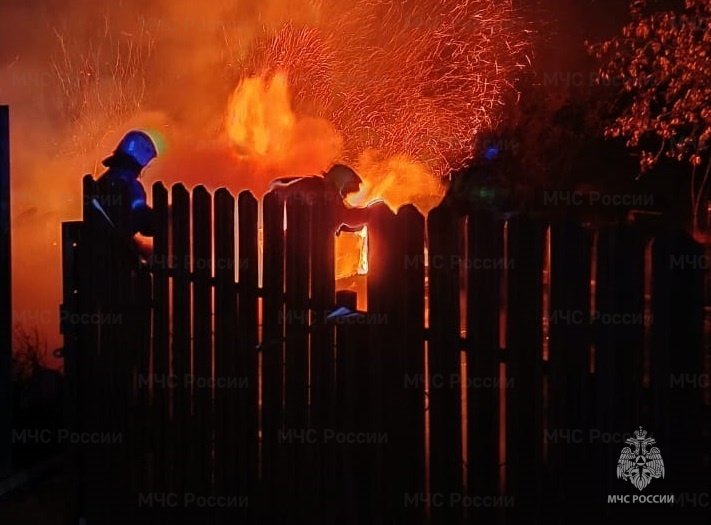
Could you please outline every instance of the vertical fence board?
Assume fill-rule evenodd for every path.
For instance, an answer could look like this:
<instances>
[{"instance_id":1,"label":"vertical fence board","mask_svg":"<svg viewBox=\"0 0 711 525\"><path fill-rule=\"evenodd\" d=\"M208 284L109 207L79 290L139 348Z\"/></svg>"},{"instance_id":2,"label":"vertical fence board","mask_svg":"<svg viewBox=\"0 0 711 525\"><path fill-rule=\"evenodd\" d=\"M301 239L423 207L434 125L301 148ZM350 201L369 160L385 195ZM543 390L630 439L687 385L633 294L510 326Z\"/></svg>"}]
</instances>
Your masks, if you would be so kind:
<instances>
[{"instance_id":1,"label":"vertical fence board","mask_svg":"<svg viewBox=\"0 0 711 525\"><path fill-rule=\"evenodd\" d=\"M166 386L170 372L169 321L169 221L168 192L160 182L153 185L153 201L155 226L153 262L153 324L151 389L153 418L156 423L152 428L152 446L153 460L152 477L154 490L168 492L169 464L168 451L170 444L167 430L169 422L169 391Z\"/></svg>"},{"instance_id":2,"label":"vertical fence board","mask_svg":"<svg viewBox=\"0 0 711 525\"><path fill-rule=\"evenodd\" d=\"M474 496L489 496L498 494L499 420L498 389L485 386L499 383L499 324L501 263L503 259L503 233L501 220L488 212L481 211L468 215L468 252L465 259L468 279L467 304L467 319L468 423L468 467L469 489ZM488 508L472 509L479 519L487 521L493 519L494 509Z\"/></svg>"},{"instance_id":3,"label":"vertical fence board","mask_svg":"<svg viewBox=\"0 0 711 525\"><path fill-rule=\"evenodd\" d=\"M84 315L96 312L96 291L94 284L97 278L98 268L93 254L97 249L96 243L98 239L91 201L95 194L95 182L91 176L87 175L82 180L83 214L82 235L84 242L80 245L78 270L84 277L78 289L79 312ZM78 390L86 395L80 395L78 430L87 431L95 427L98 391L94 373L98 365L98 326L94 324L80 325L78 339L78 352L82 358L78 368ZM95 507L99 488L95 482L98 456L96 449L79 449L80 495L79 509L81 517L88 518L96 514Z\"/></svg>"},{"instance_id":4,"label":"vertical fence board","mask_svg":"<svg viewBox=\"0 0 711 525\"><path fill-rule=\"evenodd\" d=\"M653 412L650 427L645 429L656 439L666 465L673 465L683 473L683 478L675 480L674 487L676 493L695 492L702 486L708 486L708 476L699 460L708 446L708 439L700 422L704 420L703 392L708 388L708 376L703 374L703 277L707 264L702 247L685 232L669 231L656 234L652 247L652 360L651 383Z\"/></svg>"},{"instance_id":5,"label":"vertical fence board","mask_svg":"<svg viewBox=\"0 0 711 525\"><path fill-rule=\"evenodd\" d=\"M208 385L212 385L212 272L212 207L211 196L203 186L198 186L193 190L192 199L193 220L192 225L192 252L193 286L192 315L193 345L192 349L195 384L197 385L193 393L191 426L192 436L191 452L196 469L191 484L197 494L209 494L211 489L212 465L212 390Z\"/></svg>"},{"instance_id":6,"label":"vertical fence board","mask_svg":"<svg viewBox=\"0 0 711 525\"><path fill-rule=\"evenodd\" d=\"M286 203L287 222L286 237L286 327L285 426L287 432L294 432L296 437L308 429L308 381L309 305L310 221L309 204L304 195L294 194L288 197ZM289 480L287 502L287 507L298 517L305 517L313 502L310 487L306 485L312 465L308 461L309 444L305 440L293 437L288 443L281 443L280 447L289 454L286 467Z\"/></svg>"},{"instance_id":7,"label":"vertical fence board","mask_svg":"<svg viewBox=\"0 0 711 525\"><path fill-rule=\"evenodd\" d=\"M172 285L172 316L171 320L172 340L171 352L172 370L171 375L176 379L170 390L172 405L171 432L173 445L176 452L174 460L173 490L179 494L185 493L187 480L191 473L188 454L189 450L186 432L189 420L190 404L190 325L190 198L187 190L181 183L172 187L171 230L173 272Z\"/></svg>"},{"instance_id":8,"label":"vertical fence board","mask_svg":"<svg viewBox=\"0 0 711 525\"><path fill-rule=\"evenodd\" d=\"M236 332L237 320L235 286L235 198L224 188L218 190L214 197L215 292L215 376L216 384L228 382L238 377L236 349ZM216 419L215 440L215 484L223 496L236 494L235 480L237 473L236 447L238 422L236 418L236 389L215 388L215 414Z\"/></svg>"},{"instance_id":9,"label":"vertical fence board","mask_svg":"<svg viewBox=\"0 0 711 525\"><path fill-rule=\"evenodd\" d=\"M335 237L336 221L334 204L329 198L312 203L310 220L311 240L310 290L313 327L310 344L310 413L312 426L320 433L334 429L333 417L335 393L334 360L334 333L333 326L325 321L329 309L333 306L335 299ZM318 514L326 523L333 522L336 484L335 479L335 443L323 443L315 450L314 467L315 474L313 490Z\"/></svg>"},{"instance_id":10,"label":"vertical fence board","mask_svg":"<svg viewBox=\"0 0 711 525\"><path fill-rule=\"evenodd\" d=\"M368 431L387 434L387 443L379 443L373 446L377 482L373 484L374 509L376 514L395 520L402 511L403 494L398 482L398 474L401 464L400 421L402 410L404 371L401 360L400 331L402 327L399 308L404 287L402 232L398 230L395 214L383 203L371 206L369 214L368 235L369 270L367 286L368 304L369 359L371 363L371 393L369 406L372 414L372 426Z\"/></svg>"},{"instance_id":11,"label":"vertical fence board","mask_svg":"<svg viewBox=\"0 0 711 525\"><path fill-rule=\"evenodd\" d=\"M359 322L363 318L359 316L337 322L336 333L337 343L338 411L336 424L338 431L345 433L355 432L368 426L370 413L367 403L370 386L370 374L371 364L366 350L368 334L365 326ZM371 523L375 521L370 505L366 504L371 497L372 483L372 469L368 459L371 452L368 448L358 444L347 444L337 449L336 454L338 482L336 501L340 502L335 511L335 522L351 525L362 523ZM338 291L336 300L338 304L355 311L357 303L357 293L350 291Z\"/></svg>"},{"instance_id":12,"label":"vertical fence board","mask_svg":"<svg viewBox=\"0 0 711 525\"><path fill-rule=\"evenodd\" d=\"M402 440L398 447L402 456L399 479L401 490L407 495L423 494L425 490L425 454L424 395L425 387L424 376L425 370L424 363L425 261L424 255L425 239L425 220L421 213L411 204L398 209L397 219L403 242L402 258L395 266L395 271L400 270L403 276L404 286L400 308L402 348L400 386L404 389L402 407L402 417L399 423ZM406 505L403 514L405 523L415 523L423 518L422 508Z\"/></svg>"},{"instance_id":13,"label":"vertical fence board","mask_svg":"<svg viewBox=\"0 0 711 525\"><path fill-rule=\"evenodd\" d=\"M581 461L590 455L586 442L577 448L563 436L566 429L580 429L587 437L591 424L592 408L590 394L589 360L590 336L590 301L591 233L578 225L567 221L551 226L550 336L549 375L550 393L550 430L555 436L549 444L550 457L550 488L547 492L551 502L566 501L565 509L559 509L564 516L571 512L577 512L585 497L585 491L580 488L587 485L586 475L581 472ZM549 511L554 507L547 505Z\"/></svg>"},{"instance_id":14,"label":"vertical fence board","mask_svg":"<svg viewBox=\"0 0 711 525\"><path fill-rule=\"evenodd\" d=\"M62 223L62 295L60 331L63 336L63 350L65 383L64 400L65 421L68 429L72 432L79 432L84 413L81 409L86 394L81 387L81 371L85 361L79 355L82 333L80 324L70 321L80 314L80 289L83 285L81 273L81 254L83 249L82 226L81 220ZM66 508L68 518L75 522L81 517L81 483L83 475L81 468L81 452L78 444L70 444L67 457L68 493Z\"/></svg>"},{"instance_id":15,"label":"vertical fence board","mask_svg":"<svg viewBox=\"0 0 711 525\"><path fill-rule=\"evenodd\" d=\"M279 460L280 447L278 441L283 422L283 399L284 341L284 202L277 193L267 193L263 199L263 302L262 315L263 331L261 348L262 362L262 459L263 494L261 499L268 518L276 521L280 503L272 504L282 494L280 473L283 469Z\"/></svg>"},{"instance_id":16,"label":"vertical fence board","mask_svg":"<svg viewBox=\"0 0 711 525\"><path fill-rule=\"evenodd\" d=\"M151 467L150 458L151 441L148 429L155 424L151 413L149 382L151 371L151 309L152 281L150 269L143 263L135 273L131 290L130 318L132 325L136 327L133 344L136 348L132 378L133 400L129 414L130 422L130 433L133 437L134 444L132 466L133 467L131 489L132 506L137 507L134 516L137 521L142 513L137 502L139 495L149 493L153 488L150 482Z\"/></svg>"},{"instance_id":17,"label":"vertical fence board","mask_svg":"<svg viewBox=\"0 0 711 525\"><path fill-rule=\"evenodd\" d=\"M254 501L257 475L258 446L258 291L258 202L251 192L241 192L238 198L239 250L239 298L238 302L239 314L238 327L239 333L237 362L238 376L244 383L239 390L239 405L237 409L240 425L238 448L240 477L238 487L238 493Z\"/></svg>"},{"instance_id":18,"label":"vertical fence board","mask_svg":"<svg viewBox=\"0 0 711 525\"><path fill-rule=\"evenodd\" d=\"M543 430L542 425L542 313L542 279L546 224L520 215L509 222L509 272L507 340L507 358L508 374L511 384L507 415L507 495L513 495L515 504L512 513L517 521L538 521L540 500L542 494L541 479L539 474L542 457Z\"/></svg>"},{"instance_id":19,"label":"vertical fence board","mask_svg":"<svg viewBox=\"0 0 711 525\"><path fill-rule=\"evenodd\" d=\"M596 311L593 315L592 324L595 349L595 380L597 412L595 426L596 430L613 433L618 432L632 433L642 421L641 405L644 395L642 388L644 337L644 264L646 237L642 232L627 226L615 226L601 231L598 238L597 252ZM590 443L592 456L586 459L600 466L597 473L588 474L590 490L597 491L600 498L613 491L613 482L608 475L608 465L615 463L619 455L619 450Z\"/></svg>"},{"instance_id":20,"label":"vertical fence board","mask_svg":"<svg viewBox=\"0 0 711 525\"><path fill-rule=\"evenodd\" d=\"M459 218L447 207L441 206L432 210L428 217L429 291L429 317L430 339L428 350L429 372L429 390L430 436L429 445L430 480L431 493L444 494L461 493L463 489L462 423L460 355L460 287L459 270L461 262ZM432 507L433 523L457 523L462 519L459 510L448 506Z\"/></svg>"}]
</instances>

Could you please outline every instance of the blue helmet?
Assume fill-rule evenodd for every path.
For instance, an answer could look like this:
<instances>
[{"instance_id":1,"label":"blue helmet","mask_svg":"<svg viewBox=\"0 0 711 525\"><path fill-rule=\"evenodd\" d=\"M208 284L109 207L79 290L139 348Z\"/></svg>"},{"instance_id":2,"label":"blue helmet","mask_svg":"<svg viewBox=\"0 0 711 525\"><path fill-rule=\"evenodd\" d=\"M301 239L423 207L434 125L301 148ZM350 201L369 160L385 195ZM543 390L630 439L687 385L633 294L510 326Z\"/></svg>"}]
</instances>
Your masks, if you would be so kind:
<instances>
[{"instance_id":1,"label":"blue helmet","mask_svg":"<svg viewBox=\"0 0 711 525\"><path fill-rule=\"evenodd\" d=\"M156 146L154 142L148 134L142 131L138 131L134 130L127 133L121 141L115 151L113 156L127 157L137 164L140 168L146 167L158 154Z\"/></svg>"}]
</instances>

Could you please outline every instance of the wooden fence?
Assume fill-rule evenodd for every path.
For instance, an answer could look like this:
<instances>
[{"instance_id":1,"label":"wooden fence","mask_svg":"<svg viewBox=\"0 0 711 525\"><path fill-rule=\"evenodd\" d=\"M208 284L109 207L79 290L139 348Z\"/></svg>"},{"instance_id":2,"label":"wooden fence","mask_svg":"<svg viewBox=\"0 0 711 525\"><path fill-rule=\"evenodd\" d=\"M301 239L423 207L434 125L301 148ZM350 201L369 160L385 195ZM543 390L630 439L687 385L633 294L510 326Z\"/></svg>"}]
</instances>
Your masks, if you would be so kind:
<instances>
[{"instance_id":1,"label":"wooden fence","mask_svg":"<svg viewBox=\"0 0 711 525\"><path fill-rule=\"evenodd\" d=\"M425 219L412 205L393 212L384 205L372 207L368 227L367 311L334 319L327 317L337 304L356 308L353 293L336 291L332 210L328 206L268 193L260 205L251 193L208 192L202 187L153 185L153 204L158 219L152 258L145 262L92 205L125 197L103 193L89 176L84 181L85 220L64 224L64 308L76 321L63 326L72 426L80 437L72 452L74 491L72 515L94 523L193 523L467 523L599 522L612 512L605 499L629 486L613 476L625 434L643 426L656 437L670 471L676 471L674 491L694 486L701 476L700 388L679 388L678 378L702 377L703 250L685 234L622 224L596 230L563 220L552 223L522 215L506 219L481 211L460 217L440 206Z\"/></svg>"}]
</instances>

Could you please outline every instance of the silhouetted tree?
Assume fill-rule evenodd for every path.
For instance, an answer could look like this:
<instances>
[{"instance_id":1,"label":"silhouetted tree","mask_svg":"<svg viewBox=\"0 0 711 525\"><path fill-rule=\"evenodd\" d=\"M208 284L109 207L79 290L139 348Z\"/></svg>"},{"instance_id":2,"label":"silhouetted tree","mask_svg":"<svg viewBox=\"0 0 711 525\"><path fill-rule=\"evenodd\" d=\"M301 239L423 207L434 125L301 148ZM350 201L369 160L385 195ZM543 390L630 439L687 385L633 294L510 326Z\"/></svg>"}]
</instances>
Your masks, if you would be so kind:
<instances>
[{"instance_id":1,"label":"silhouetted tree","mask_svg":"<svg viewBox=\"0 0 711 525\"><path fill-rule=\"evenodd\" d=\"M699 209L711 168L709 149L711 138L711 28L711 3L707 0L684 0L673 10L655 11L646 0L634 0L630 7L632 21L623 28L621 35L604 42L588 45L588 51L600 61L599 81L618 90L614 119L605 129L606 136L626 138L628 148L639 152L641 173L648 172L664 156L691 165L692 174L690 188L692 227L697 231ZM701 166L703 177L699 183L697 172Z\"/></svg>"}]
</instances>

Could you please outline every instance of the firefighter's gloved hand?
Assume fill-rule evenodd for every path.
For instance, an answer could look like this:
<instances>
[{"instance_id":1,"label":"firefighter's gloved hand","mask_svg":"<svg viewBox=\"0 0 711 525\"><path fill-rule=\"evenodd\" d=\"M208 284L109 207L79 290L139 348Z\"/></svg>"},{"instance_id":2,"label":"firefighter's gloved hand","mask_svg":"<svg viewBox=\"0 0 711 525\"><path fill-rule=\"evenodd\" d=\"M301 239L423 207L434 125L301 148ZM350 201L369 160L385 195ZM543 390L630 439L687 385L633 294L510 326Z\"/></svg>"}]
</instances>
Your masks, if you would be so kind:
<instances>
[{"instance_id":1,"label":"firefighter's gloved hand","mask_svg":"<svg viewBox=\"0 0 711 525\"><path fill-rule=\"evenodd\" d=\"M362 230L365 226L365 224L357 225L358 226L353 226L345 224L341 224L338 229L336 233L336 236L340 236L341 232L346 232L353 233L362 231Z\"/></svg>"}]
</instances>

